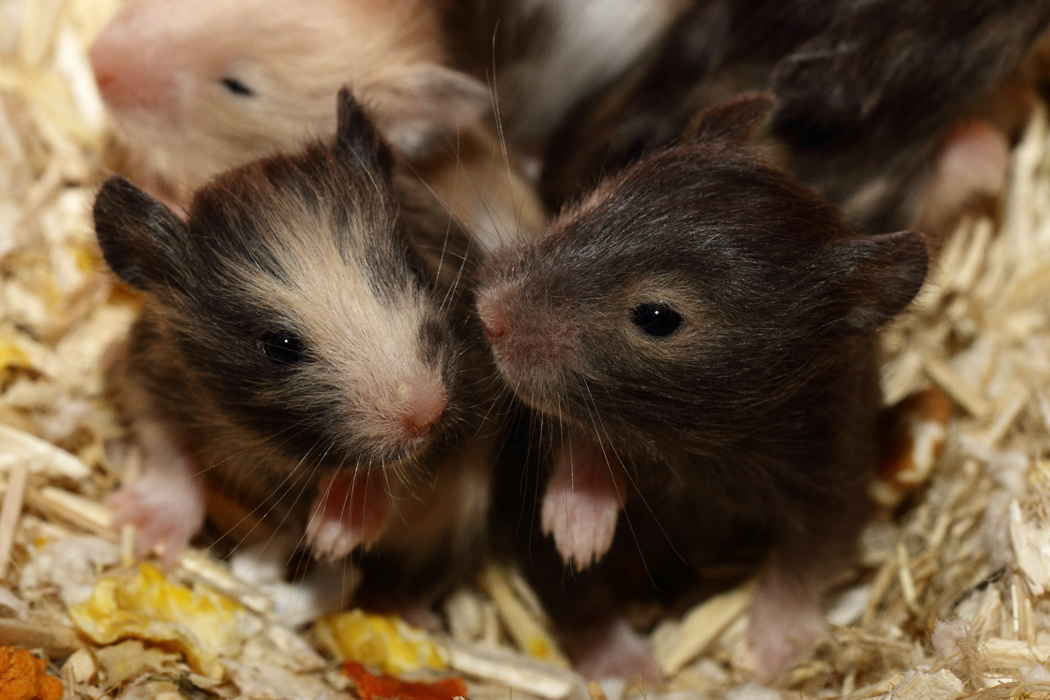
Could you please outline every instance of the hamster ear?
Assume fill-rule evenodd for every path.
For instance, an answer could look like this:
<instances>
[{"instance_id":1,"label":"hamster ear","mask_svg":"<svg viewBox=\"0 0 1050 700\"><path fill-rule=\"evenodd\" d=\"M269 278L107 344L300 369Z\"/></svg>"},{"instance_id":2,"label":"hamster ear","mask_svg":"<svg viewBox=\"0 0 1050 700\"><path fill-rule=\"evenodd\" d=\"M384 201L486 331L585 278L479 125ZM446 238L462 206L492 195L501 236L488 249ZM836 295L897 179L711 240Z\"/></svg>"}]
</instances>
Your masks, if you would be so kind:
<instances>
[{"instance_id":1,"label":"hamster ear","mask_svg":"<svg viewBox=\"0 0 1050 700\"><path fill-rule=\"evenodd\" d=\"M736 145L743 145L749 142L763 123L775 103L771 92L748 92L732 99L712 105L701 111L691 124L686 133L692 135L693 140L699 142L726 141Z\"/></svg>"},{"instance_id":2,"label":"hamster ear","mask_svg":"<svg viewBox=\"0 0 1050 700\"><path fill-rule=\"evenodd\" d=\"M928 246L924 235L913 230L894 233L860 236L838 244L832 251L835 265L844 279L850 306L846 321L854 330L864 333L873 332L902 311L910 304L924 283L929 265Z\"/></svg>"},{"instance_id":3,"label":"hamster ear","mask_svg":"<svg viewBox=\"0 0 1050 700\"><path fill-rule=\"evenodd\" d=\"M347 86L343 86L338 95L337 118L337 132L333 153L345 162L367 171L381 174L386 178L390 177L392 166L392 155L389 149L379 136L373 124Z\"/></svg>"},{"instance_id":4,"label":"hamster ear","mask_svg":"<svg viewBox=\"0 0 1050 700\"><path fill-rule=\"evenodd\" d=\"M170 261L178 260L180 244L188 234L185 224L176 214L160 202L123 178L115 176L108 179L98 193L93 209L96 234L106 262L123 281L143 291L152 291L169 283Z\"/></svg>"},{"instance_id":5,"label":"hamster ear","mask_svg":"<svg viewBox=\"0 0 1050 700\"><path fill-rule=\"evenodd\" d=\"M491 98L487 87L479 81L465 74L434 63L420 63L384 73L384 84L375 88L376 97L375 104L385 136L395 149L410 158L423 158L444 142L455 143L455 134L463 127L480 122L486 110L491 109Z\"/></svg>"}]
</instances>

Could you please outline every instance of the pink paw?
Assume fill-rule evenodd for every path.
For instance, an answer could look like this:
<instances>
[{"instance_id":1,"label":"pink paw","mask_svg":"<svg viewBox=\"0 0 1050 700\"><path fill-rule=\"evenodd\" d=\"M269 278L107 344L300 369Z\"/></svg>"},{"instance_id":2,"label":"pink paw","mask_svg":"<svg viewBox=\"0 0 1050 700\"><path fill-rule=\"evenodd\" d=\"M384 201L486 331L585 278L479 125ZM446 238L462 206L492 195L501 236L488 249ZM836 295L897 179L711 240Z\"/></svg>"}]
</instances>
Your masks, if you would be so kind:
<instances>
[{"instance_id":1,"label":"pink paw","mask_svg":"<svg viewBox=\"0 0 1050 700\"><path fill-rule=\"evenodd\" d=\"M368 548L375 544L385 530L391 507L390 497L386 490L383 477L377 473L340 473L328 476L319 483L320 492L312 507L306 531L307 538L317 558L327 558L330 562L343 557L359 547Z\"/></svg>"},{"instance_id":2,"label":"pink paw","mask_svg":"<svg viewBox=\"0 0 1050 700\"><path fill-rule=\"evenodd\" d=\"M624 478L612 471L620 465L610 465L601 449L594 444L577 441L568 444L561 452L543 498L541 513L543 534L553 536L556 548L564 561L581 571L600 559L612 545L619 515L624 503Z\"/></svg>"},{"instance_id":3,"label":"pink paw","mask_svg":"<svg viewBox=\"0 0 1050 700\"><path fill-rule=\"evenodd\" d=\"M191 538L203 527L206 497L202 478L148 469L138 481L119 490L109 497L107 505L114 510L111 527L118 528L130 524L135 526L138 532L135 547L135 557L144 558L159 544L163 546L163 560L166 566L171 566L186 548Z\"/></svg>"},{"instance_id":4,"label":"pink paw","mask_svg":"<svg viewBox=\"0 0 1050 700\"><path fill-rule=\"evenodd\" d=\"M755 656L757 677L761 683L772 683L796 662L809 644L826 632L826 627L819 605L819 596L815 595L806 586L779 572L774 568L769 571L759 587L750 612L749 638Z\"/></svg>"},{"instance_id":5,"label":"pink paw","mask_svg":"<svg viewBox=\"0 0 1050 700\"><path fill-rule=\"evenodd\" d=\"M593 680L609 678L621 678L627 681L639 680L650 685L658 685L662 680L663 674L655 658L653 650L647 639L637 633L620 617L581 632L573 641L577 670L586 678Z\"/></svg>"}]
</instances>

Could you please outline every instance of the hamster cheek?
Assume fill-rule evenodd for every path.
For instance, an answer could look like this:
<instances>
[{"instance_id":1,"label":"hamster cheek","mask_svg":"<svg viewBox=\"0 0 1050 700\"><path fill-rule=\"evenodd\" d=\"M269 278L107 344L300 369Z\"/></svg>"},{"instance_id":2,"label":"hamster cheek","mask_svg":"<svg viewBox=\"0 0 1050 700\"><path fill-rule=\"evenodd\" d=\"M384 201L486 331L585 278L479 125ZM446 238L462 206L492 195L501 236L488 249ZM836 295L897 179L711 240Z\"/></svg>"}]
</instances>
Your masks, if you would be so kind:
<instances>
[{"instance_id":1,"label":"hamster cheek","mask_svg":"<svg viewBox=\"0 0 1050 700\"><path fill-rule=\"evenodd\" d=\"M376 543L386 529L392 505L383 475L366 471L351 473L335 473L321 480L319 484L319 493L311 509L306 534L315 556L333 561L345 556L360 546L367 549Z\"/></svg>"},{"instance_id":2,"label":"hamster cheek","mask_svg":"<svg viewBox=\"0 0 1050 700\"><path fill-rule=\"evenodd\" d=\"M110 497L107 503L114 511L111 527L118 528L130 524L138 529L135 553L138 558L144 558L158 544L163 545L163 558L166 566L171 566L186 548L190 540L201 528L204 522L206 499L205 486L194 459L158 425L139 426L139 437L144 450L144 471L142 477L133 484L122 488Z\"/></svg>"},{"instance_id":3,"label":"hamster cheek","mask_svg":"<svg viewBox=\"0 0 1050 700\"><path fill-rule=\"evenodd\" d=\"M581 571L600 559L611 548L620 511L623 506L625 484L620 465L612 466L600 446L585 440L573 440L562 447L557 456L553 472L544 494L541 513L543 533L553 537L556 548L565 563L571 563L577 571Z\"/></svg>"}]
</instances>

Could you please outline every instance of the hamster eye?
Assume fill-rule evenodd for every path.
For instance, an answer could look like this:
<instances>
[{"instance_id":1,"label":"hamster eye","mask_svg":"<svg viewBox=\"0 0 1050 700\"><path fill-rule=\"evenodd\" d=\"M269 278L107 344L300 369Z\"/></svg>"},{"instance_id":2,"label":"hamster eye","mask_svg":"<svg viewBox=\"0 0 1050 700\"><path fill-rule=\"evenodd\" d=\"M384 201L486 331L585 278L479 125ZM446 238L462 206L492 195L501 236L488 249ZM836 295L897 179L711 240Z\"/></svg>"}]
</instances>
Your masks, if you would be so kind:
<instances>
[{"instance_id":1,"label":"hamster eye","mask_svg":"<svg viewBox=\"0 0 1050 700\"><path fill-rule=\"evenodd\" d=\"M659 303L646 303L635 307L632 311L632 322L647 334L654 337L666 337L671 335L679 328L683 321L682 316L668 305Z\"/></svg>"},{"instance_id":2,"label":"hamster eye","mask_svg":"<svg viewBox=\"0 0 1050 700\"><path fill-rule=\"evenodd\" d=\"M273 363L279 365L293 365L302 359L303 348L301 340L293 334L286 332L275 332L264 335L260 340L260 351Z\"/></svg>"},{"instance_id":3,"label":"hamster eye","mask_svg":"<svg viewBox=\"0 0 1050 700\"><path fill-rule=\"evenodd\" d=\"M251 88L241 81L231 77L223 77L220 81L225 88L232 94L243 97L250 97L255 95L255 93Z\"/></svg>"}]
</instances>

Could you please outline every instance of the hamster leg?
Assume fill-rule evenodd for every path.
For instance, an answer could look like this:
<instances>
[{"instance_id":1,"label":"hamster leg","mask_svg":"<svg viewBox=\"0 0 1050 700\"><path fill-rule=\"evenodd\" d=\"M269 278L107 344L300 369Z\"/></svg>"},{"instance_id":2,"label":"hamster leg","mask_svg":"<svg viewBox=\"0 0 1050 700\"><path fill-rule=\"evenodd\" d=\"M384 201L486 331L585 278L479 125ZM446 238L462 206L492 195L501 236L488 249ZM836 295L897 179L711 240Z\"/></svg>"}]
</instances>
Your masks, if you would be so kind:
<instances>
[{"instance_id":1,"label":"hamster leg","mask_svg":"<svg viewBox=\"0 0 1050 700\"><path fill-rule=\"evenodd\" d=\"M619 514L623 507L625 486L623 475L616 473L620 467L611 463L600 446L585 440L572 440L560 449L555 459L554 471L546 488L541 508L542 531L546 535L552 536L557 550L564 562L571 564L577 571L581 571L600 559L611 548Z\"/></svg>"},{"instance_id":2,"label":"hamster leg","mask_svg":"<svg viewBox=\"0 0 1050 700\"><path fill-rule=\"evenodd\" d=\"M821 603L837 571L849 560L869 509L862 478L849 478L843 482L830 498L815 498L803 509L790 515L789 521L781 524L770 564L760 582L750 613L749 639L755 656L758 680L768 683L776 679L793 664L814 640L826 633Z\"/></svg>"},{"instance_id":3,"label":"hamster leg","mask_svg":"<svg viewBox=\"0 0 1050 700\"><path fill-rule=\"evenodd\" d=\"M776 559L761 581L750 611L749 638L755 658L758 681L769 683L774 681L796 661L808 645L827 631L820 606L821 585L806 575L799 576L788 571Z\"/></svg>"},{"instance_id":4,"label":"hamster leg","mask_svg":"<svg viewBox=\"0 0 1050 700\"><path fill-rule=\"evenodd\" d=\"M995 198L1005 189L1009 163L1010 145L1006 135L987 119L971 119L958 122L949 134L936 157L935 167L926 192L916 228L946 235L967 206L980 197Z\"/></svg>"},{"instance_id":5,"label":"hamster leg","mask_svg":"<svg viewBox=\"0 0 1050 700\"><path fill-rule=\"evenodd\" d=\"M621 678L629 682L640 679L647 684L659 684L664 676L657 662L651 645L646 638L635 631L623 618L616 616L577 631L569 642L579 673L589 679Z\"/></svg>"},{"instance_id":6,"label":"hamster leg","mask_svg":"<svg viewBox=\"0 0 1050 700\"><path fill-rule=\"evenodd\" d=\"M368 471L347 473L339 472L322 479L319 485L319 494L313 504L306 529L307 539L317 558L325 558L331 561L344 557L359 546L368 548L375 544L386 529L392 504L382 475Z\"/></svg>"},{"instance_id":7,"label":"hamster leg","mask_svg":"<svg viewBox=\"0 0 1050 700\"><path fill-rule=\"evenodd\" d=\"M186 548L190 540L203 526L206 501L205 486L194 458L173 433L163 425L151 419L141 419L135 422L136 433L144 454L144 468L142 476L132 484L121 488L108 499L107 503L114 511L112 526L117 529L130 523L138 529L135 553L138 558L143 558L158 544L163 546L164 565L171 566Z\"/></svg>"}]
</instances>

